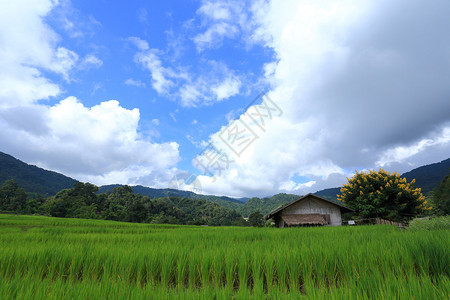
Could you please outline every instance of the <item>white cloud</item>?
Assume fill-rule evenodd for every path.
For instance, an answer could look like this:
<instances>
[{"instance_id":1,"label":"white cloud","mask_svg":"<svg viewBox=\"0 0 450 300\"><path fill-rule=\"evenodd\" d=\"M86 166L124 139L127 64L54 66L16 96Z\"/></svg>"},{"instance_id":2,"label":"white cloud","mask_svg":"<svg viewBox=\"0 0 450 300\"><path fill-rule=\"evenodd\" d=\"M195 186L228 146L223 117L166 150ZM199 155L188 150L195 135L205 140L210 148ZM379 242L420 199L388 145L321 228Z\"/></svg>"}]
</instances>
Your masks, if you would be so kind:
<instances>
[{"instance_id":1,"label":"white cloud","mask_svg":"<svg viewBox=\"0 0 450 300\"><path fill-rule=\"evenodd\" d=\"M100 67L103 65L103 61L99 59L99 58L92 54L88 54L90 55L86 55L81 62L79 68L82 69L89 69L93 67L96 68Z\"/></svg>"},{"instance_id":2,"label":"white cloud","mask_svg":"<svg viewBox=\"0 0 450 300\"><path fill-rule=\"evenodd\" d=\"M235 37L239 31L238 27L224 22L222 22L213 25L207 29L204 33L196 35L193 39L198 48L201 52L205 48L211 47L215 47L219 46L222 41L224 37L231 38Z\"/></svg>"},{"instance_id":3,"label":"white cloud","mask_svg":"<svg viewBox=\"0 0 450 300\"><path fill-rule=\"evenodd\" d=\"M42 99L56 96L61 92L58 85L52 82L41 73L45 70L61 75L66 81L70 80L69 74L78 59L78 55L74 52L58 45L59 37L44 21L45 16L57 5L54 1L19 1L0 2L0 107L30 104Z\"/></svg>"},{"instance_id":4,"label":"white cloud","mask_svg":"<svg viewBox=\"0 0 450 300\"><path fill-rule=\"evenodd\" d=\"M175 113L171 112L170 111L169 115L174 122L177 122L177 120L175 116Z\"/></svg>"},{"instance_id":5,"label":"white cloud","mask_svg":"<svg viewBox=\"0 0 450 300\"><path fill-rule=\"evenodd\" d=\"M383 167L390 164L395 163L399 163L403 162L416 155L429 149L437 146L450 145L450 126L448 127L444 127L442 131L438 134L432 137L428 138L421 139L420 141L413 143L409 145L405 145L394 147L383 152L380 159L376 163L377 166Z\"/></svg>"},{"instance_id":6,"label":"white cloud","mask_svg":"<svg viewBox=\"0 0 450 300\"><path fill-rule=\"evenodd\" d=\"M139 22L144 25L148 25L148 13L146 9L144 8L139 8L136 14L137 17Z\"/></svg>"},{"instance_id":7,"label":"white cloud","mask_svg":"<svg viewBox=\"0 0 450 300\"><path fill-rule=\"evenodd\" d=\"M138 109L129 110L120 106L118 101L113 100L104 102L89 108L84 106L80 101L73 97L68 97L52 107L36 106L0 111L0 137L3 142L4 151L17 154L28 162L37 164L39 166L64 173L77 179L98 184L113 183L157 185L164 187L164 183L170 179L171 170L179 160L178 144L173 142L159 144L144 140L140 136L137 130L140 117ZM41 117L35 123L34 127L42 129L38 132L32 130L18 121L23 118L26 113L28 117ZM12 113L16 116L16 122L11 118ZM27 147L23 147L23 141L27 142Z\"/></svg>"},{"instance_id":8,"label":"white cloud","mask_svg":"<svg viewBox=\"0 0 450 300\"><path fill-rule=\"evenodd\" d=\"M80 62L79 55L63 46L61 38L45 21L48 14L58 6L58 1L0 1L0 136L2 151L9 153L27 162L71 176L79 180L88 181L98 184L108 183L143 184L164 187L176 171L175 165L179 160L178 144L174 142L156 143L142 137L138 131L140 116L138 108L130 110L121 107L118 101L112 100L88 107L74 97L68 97L54 106L44 105L38 101L58 96L61 91L61 87L47 77L48 72L54 73L70 83L72 70L101 66L102 61L92 54L83 57ZM68 20L66 29L70 31L73 24ZM145 43L134 40L144 50ZM94 91L99 87L96 83Z\"/></svg>"},{"instance_id":9,"label":"white cloud","mask_svg":"<svg viewBox=\"0 0 450 300\"><path fill-rule=\"evenodd\" d=\"M208 144L204 141L203 140L201 141L196 140L194 137L189 134L188 134L185 136L188 141L197 148L202 149L204 149L207 145Z\"/></svg>"},{"instance_id":10,"label":"white cloud","mask_svg":"<svg viewBox=\"0 0 450 300\"><path fill-rule=\"evenodd\" d=\"M141 39L137 37L129 37L128 40L136 47L141 51L144 51L149 49L149 45L148 45L147 41Z\"/></svg>"},{"instance_id":11,"label":"white cloud","mask_svg":"<svg viewBox=\"0 0 450 300\"><path fill-rule=\"evenodd\" d=\"M222 2L218 1L214 2L210 1L204 1L202 5L198 10L197 13L207 16L214 20L230 20L232 17L232 12L227 2Z\"/></svg>"},{"instance_id":12,"label":"white cloud","mask_svg":"<svg viewBox=\"0 0 450 300\"><path fill-rule=\"evenodd\" d=\"M242 41L246 40L252 24L249 18L249 14L251 11L245 9L246 4L241 1L202 1L202 6L196 11L202 21L201 27L204 31L194 36L193 40L196 45L199 52L209 48L216 48L222 45L224 38L232 39L241 34L245 35Z\"/></svg>"},{"instance_id":13,"label":"white cloud","mask_svg":"<svg viewBox=\"0 0 450 300\"><path fill-rule=\"evenodd\" d=\"M189 107L195 107L201 105L209 105L229 98L240 93L241 82L240 78L224 64L216 61L208 61L204 66L204 71L199 75L192 78L188 76L178 92L182 106Z\"/></svg>"},{"instance_id":14,"label":"white cloud","mask_svg":"<svg viewBox=\"0 0 450 300\"><path fill-rule=\"evenodd\" d=\"M212 87L211 89L216 95L216 99L219 101L225 99L226 99L239 93L239 90L241 86L241 82L238 78L234 76L229 76L231 77L225 78L225 80L216 86Z\"/></svg>"},{"instance_id":15,"label":"white cloud","mask_svg":"<svg viewBox=\"0 0 450 300\"><path fill-rule=\"evenodd\" d=\"M181 105L185 107L195 107L203 105L209 105L229 98L239 94L241 86L241 79L222 62L211 60L207 61L201 65L200 70L197 74L190 73L188 67L178 66L176 68L164 66L162 61L163 53L157 49L149 49L148 44L144 41L137 38L128 38L138 45L145 42L145 46L137 46L141 51L135 54L134 61L150 72L152 79L152 87L158 94L169 97L179 99ZM131 86L134 82L130 79L125 82Z\"/></svg>"},{"instance_id":16,"label":"white cloud","mask_svg":"<svg viewBox=\"0 0 450 300\"><path fill-rule=\"evenodd\" d=\"M237 196L259 195L264 196L289 188L297 193L304 193L343 184L347 175L357 169L369 169L384 164L396 165L396 169L404 171L406 166L435 162L447 158L450 151L448 128L450 105L450 90L446 78L450 77L449 40L442 38L450 24L445 12L450 8L448 1L438 1L434 7L419 1L336 2L284 1L255 4L253 14L259 26L253 35L253 42L259 42L275 51L277 60L266 64L266 76L272 87L268 95L282 108L283 114L267 123L264 131L252 125L258 137L235 161L214 180L204 175L200 176L204 192ZM209 137L216 147L233 154L220 139L218 132ZM308 184L295 182L296 175L307 179Z\"/></svg>"},{"instance_id":17,"label":"white cloud","mask_svg":"<svg viewBox=\"0 0 450 300\"><path fill-rule=\"evenodd\" d=\"M58 47L55 52L53 60L47 67L52 71L58 73L63 76L66 81L69 81L69 72L75 65L78 60L78 55L74 52L63 47ZM44 68L47 66L43 66Z\"/></svg>"},{"instance_id":18,"label":"white cloud","mask_svg":"<svg viewBox=\"0 0 450 300\"><path fill-rule=\"evenodd\" d=\"M168 80L169 76L174 75L173 70L163 67L160 59L157 54L157 49L151 49L146 51L137 53L135 57L135 61L140 64L149 71L150 71L152 79L152 85L155 90L160 94L167 94L169 90L175 83L169 79Z\"/></svg>"},{"instance_id":19,"label":"white cloud","mask_svg":"<svg viewBox=\"0 0 450 300\"><path fill-rule=\"evenodd\" d=\"M126 85L138 87L144 87L146 86L145 83L139 80L135 80L135 79L130 78L128 79L124 82Z\"/></svg>"}]
</instances>

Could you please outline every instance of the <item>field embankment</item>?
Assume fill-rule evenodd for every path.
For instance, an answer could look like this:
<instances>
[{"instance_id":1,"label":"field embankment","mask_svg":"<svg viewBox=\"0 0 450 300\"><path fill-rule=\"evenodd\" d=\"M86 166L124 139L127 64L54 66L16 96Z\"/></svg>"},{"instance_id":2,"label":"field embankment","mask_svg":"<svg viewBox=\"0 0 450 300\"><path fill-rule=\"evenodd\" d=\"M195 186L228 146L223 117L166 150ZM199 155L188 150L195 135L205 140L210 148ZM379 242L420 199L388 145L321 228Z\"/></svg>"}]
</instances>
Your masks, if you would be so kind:
<instances>
[{"instance_id":1,"label":"field embankment","mask_svg":"<svg viewBox=\"0 0 450 300\"><path fill-rule=\"evenodd\" d=\"M450 293L450 232L446 230L403 232L391 226L374 226L276 229L272 228L206 227L136 224L105 221L6 215L0 215L0 293L3 299L165 299L296 299L304 297L314 299L375 299L446 299Z\"/></svg>"}]
</instances>

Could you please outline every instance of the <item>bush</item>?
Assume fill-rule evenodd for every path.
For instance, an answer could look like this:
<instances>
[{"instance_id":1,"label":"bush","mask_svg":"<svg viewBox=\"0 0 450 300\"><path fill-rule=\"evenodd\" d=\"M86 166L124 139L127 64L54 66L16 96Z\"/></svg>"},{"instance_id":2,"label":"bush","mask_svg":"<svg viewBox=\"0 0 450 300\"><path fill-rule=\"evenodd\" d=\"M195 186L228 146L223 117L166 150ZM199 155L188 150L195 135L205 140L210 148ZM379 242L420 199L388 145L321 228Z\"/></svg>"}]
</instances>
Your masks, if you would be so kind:
<instances>
[{"instance_id":1,"label":"bush","mask_svg":"<svg viewBox=\"0 0 450 300\"><path fill-rule=\"evenodd\" d=\"M341 189L341 195L337 195L339 200L345 203L345 205L354 210L357 215L361 218L374 218L379 217L393 221L402 222L420 214L430 209L425 198L422 194L420 188L416 188L414 184L415 180L407 182L406 178L401 178L396 172L392 173L380 169L378 172L373 170L366 172L357 172Z\"/></svg>"},{"instance_id":2,"label":"bush","mask_svg":"<svg viewBox=\"0 0 450 300\"><path fill-rule=\"evenodd\" d=\"M429 230L449 230L450 228L450 216L442 216L440 217L432 217L418 218L411 221L409 225L408 230L412 231Z\"/></svg>"}]
</instances>

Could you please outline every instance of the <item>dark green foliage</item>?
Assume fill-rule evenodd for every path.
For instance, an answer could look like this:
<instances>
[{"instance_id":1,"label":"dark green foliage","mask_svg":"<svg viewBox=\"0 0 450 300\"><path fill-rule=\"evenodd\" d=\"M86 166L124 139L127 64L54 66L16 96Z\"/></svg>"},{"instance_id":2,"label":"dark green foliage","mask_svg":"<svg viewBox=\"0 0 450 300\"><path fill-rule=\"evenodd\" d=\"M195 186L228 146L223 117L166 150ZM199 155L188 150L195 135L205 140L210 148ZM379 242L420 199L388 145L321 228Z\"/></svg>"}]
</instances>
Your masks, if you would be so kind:
<instances>
[{"instance_id":1,"label":"dark green foliage","mask_svg":"<svg viewBox=\"0 0 450 300\"><path fill-rule=\"evenodd\" d=\"M446 176L445 176L438 188L434 190L433 190L431 199L432 203L431 204L435 213L441 215L449 215L450 213L450 174Z\"/></svg>"},{"instance_id":2,"label":"dark green foliage","mask_svg":"<svg viewBox=\"0 0 450 300\"><path fill-rule=\"evenodd\" d=\"M42 169L35 166L29 165L7 154L0 152L0 182L10 179L14 179L17 184L29 193L35 193L43 195L54 195L62 189L71 188L77 181L58 173Z\"/></svg>"},{"instance_id":3,"label":"dark green foliage","mask_svg":"<svg viewBox=\"0 0 450 300\"><path fill-rule=\"evenodd\" d=\"M97 206L96 207L97 197L95 193L97 191L97 187L89 183L79 183L78 181L72 189L65 189L56 194L55 196L48 199L42 206L42 212L51 216L58 217L85 218L96 218Z\"/></svg>"},{"instance_id":4,"label":"dark green foliage","mask_svg":"<svg viewBox=\"0 0 450 300\"><path fill-rule=\"evenodd\" d=\"M258 211L251 213L248 218L248 223L251 225L249 226L258 227L263 227L264 225L264 219L262 214Z\"/></svg>"},{"instance_id":5,"label":"dark green foliage","mask_svg":"<svg viewBox=\"0 0 450 300\"><path fill-rule=\"evenodd\" d=\"M6 180L0 187L0 210L4 211L13 212L23 212L25 209L27 200L27 196L24 189L20 188L14 180Z\"/></svg>"},{"instance_id":6,"label":"dark green foliage","mask_svg":"<svg viewBox=\"0 0 450 300\"><path fill-rule=\"evenodd\" d=\"M152 199L159 198L171 197L180 198L187 198L199 200L204 200L216 203L224 207L231 209L238 209L243 203L241 200L246 198L237 199L224 196L203 195L194 193L195 192L181 190L171 189L156 189L142 186L138 185L131 187L133 192L145 196L147 196ZM122 186L123 185L107 185L99 187L99 192L102 193L106 192L108 190L112 190L116 187Z\"/></svg>"},{"instance_id":7,"label":"dark green foliage","mask_svg":"<svg viewBox=\"0 0 450 300\"><path fill-rule=\"evenodd\" d=\"M30 200L33 205L31 210L38 211L42 214L57 217L81 218L90 219L102 219L140 223L179 224L204 225L222 226L240 223L243 219L237 212L208 201L184 198L170 197L151 199L149 197L134 193L130 186L115 186L112 192L97 194L98 188L90 183L76 183L72 189L66 189L61 191L56 195L47 199L43 204L39 200Z\"/></svg>"},{"instance_id":8,"label":"dark green foliage","mask_svg":"<svg viewBox=\"0 0 450 300\"><path fill-rule=\"evenodd\" d=\"M299 198L301 196L281 193L271 197L259 198L255 197L250 199L242 198L237 199L224 196L202 195L187 191L172 189L157 189L140 186L131 186L133 192L145 196L147 196L152 199L159 198L188 198L196 200L201 200L215 203L231 210L235 210L243 216L248 216L255 211L259 211L263 214L266 214L281 205ZM107 185L99 187L99 193L105 193L123 185Z\"/></svg>"},{"instance_id":9,"label":"dark green foliage","mask_svg":"<svg viewBox=\"0 0 450 300\"><path fill-rule=\"evenodd\" d=\"M258 211L264 215L267 214L278 207L284 204L300 198L300 196L291 194L280 193L273 196L272 197L260 198L255 197L250 199L244 204L240 207L238 211L244 216L249 216L253 212Z\"/></svg>"}]
</instances>

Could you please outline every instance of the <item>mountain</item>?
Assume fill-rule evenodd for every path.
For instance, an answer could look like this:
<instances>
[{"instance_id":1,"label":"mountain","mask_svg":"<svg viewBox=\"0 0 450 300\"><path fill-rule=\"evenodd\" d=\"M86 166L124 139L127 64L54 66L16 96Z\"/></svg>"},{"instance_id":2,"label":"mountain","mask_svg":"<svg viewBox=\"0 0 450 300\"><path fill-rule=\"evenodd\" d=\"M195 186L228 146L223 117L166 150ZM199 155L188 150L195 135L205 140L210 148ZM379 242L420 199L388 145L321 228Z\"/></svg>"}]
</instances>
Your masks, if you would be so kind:
<instances>
[{"instance_id":1,"label":"mountain","mask_svg":"<svg viewBox=\"0 0 450 300\"><path fill-rule=\"evenodd\" d=\"M23 188L29 193L35 193L43 195L54 195L62 189L72 188L77 181L71 178L55 172L50 171L31 165L25 163L7 154L0 152L0 184L9 179L14 179L19 186Z\"/></svg>"},{"instance_id":2,"label":"mountain","mask_svg":"<svg viewBox=\"0 0 450 300\"><path fill-rule=\"evenodd\" d=\"M206 200L218 204L227 208L237 210L243 203L243 198L239 198L239 199L223 196L203 195L188 191L172 189L156 189L142 186L139 185L135 186L131 186L134 193L141 194L139 195L147 196L152 199L157 198L173 197L180 198L187 198L199 200ZM107 191L107 190L112 191L116 187L122 185L106 185L100 187L98 192L103 193Z\"/></svg>"},{"instance_id":3,"label":"mountain","mask_svg":"<svg viewBox=\"0 0 450 300\"><path fill-rule=\"evenodd\" d=\"M416 181L415 186L421 188L424 195L426 195L435 188L437 188L444 177L450 173L450 158L437 163L435 163L419 167L401 175L401 177L405 177L409 181L415 179Z\"/></svg>"},{"instance_id":4,"label":"mountain","mask_svg":"<svg viewBox=\"0 0 450 300\"><path fill-rule=\"evenodd\" d=\"M72 188L77 181L73 179L58 173L42 169L25 163L7 154L0 152L0 184L9 179L14 179L20 187L24 188L27 192L50 196L55 194L63 189ZM259 198L233 198L224 196L202 195L187 191L171 189L156 189L138 185L132 187L133 192L146 196L152 199L169 197L186 198L210 201L227 208L235 210L244 216L247 216L255 211L259 211L264 214L269 212L277 207L300 197L299 195L285 194L278 194L271 197ZM430 192L433 188L438 187L443 178L450 172L450 158L446 160L414 169L401 175L402 177L406 177L408 181L416 178L416 187L420 187L425 195ZM336 196L340 191L340 187L318 190L316 194L329 200L336 201ZM99 188L99 193L103 193L108 190L112 191L116 187L121 185L106 185Z\"/></svg>"},{"instance_id":5,"label":"mountain","mask_svg":"<svg viewBox=\"0 0 450 300\"><path fill-rule=\"evenodd\" d=\"M248 199L246 202L242 202L247 198L237 198L239 199L224 196L202 195L187 191L172 189L157 189L141 186L132 186L133 192L144 196L148 196L150 199L171 197L178 198L186 198L198 200L204 200L215 203L229 209L235 210L245 217L249 216L252 212L259 211L263 214L266 214L279 206L291 201L300 197L299 195L285 194L283 193L275 195L271 197L259 198L256 197ZM99 193L105 193L108 189L111 193L114 188L122 185L106 185L99 188Z\"/></svg>"},{"instance_id":6,"label":"mountain","mask_svg":"<svg viewBox=\"0 0 450 300\"><path fill-rule=\"evenodd\" d=\"M340 187L336 187L338 188L330 188L318 191L313 194L315 194L328 200L334 201L338 200L337 199L336 195L340 193Z\"/></svg>"},{"instance_id":7,"label":"mountain","mask_svg":"<svg viewBox=\"0 0 450 300\"><path fill-rule=\"evenodd\" d=\"M284 204L292 201L296 199L300 198L300 196L291 194L280 193L275 195L271 197L259 198L255 197L250 199L237 210L242 216L247 217L253 212L258 211L265 215L280 206Z\"/></svg>"}]
</instances>

